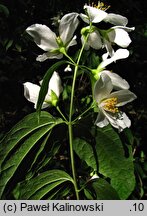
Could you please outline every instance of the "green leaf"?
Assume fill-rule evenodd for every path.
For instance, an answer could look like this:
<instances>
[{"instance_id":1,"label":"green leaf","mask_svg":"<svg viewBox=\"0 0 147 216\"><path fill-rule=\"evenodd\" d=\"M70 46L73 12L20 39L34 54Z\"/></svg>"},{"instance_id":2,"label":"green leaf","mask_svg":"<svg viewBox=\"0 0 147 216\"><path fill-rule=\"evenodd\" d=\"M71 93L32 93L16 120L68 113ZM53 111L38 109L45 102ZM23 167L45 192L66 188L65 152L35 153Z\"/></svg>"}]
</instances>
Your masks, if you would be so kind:
<instances>
[{"instance_id":1,"label":"green leaf","mask_svg":"<svg viewBox=\"0 0 147 216\"><path fill-rule=\"evenodd\" d=\"M30 168L29 170L31 173L31 171L33 167L33 166L37 165L34 163L36 163L40 155L43 151L47 142L52 131L51 129L48 134L47 133L47 137L46 135L45 138L41 144L39 149L34 159L33 163L32 163Z\"/></svg>"},{"instance_id":2,"label":"green leaf","mask_svg":"<svg viewBox=\"0 0 147 216\"><path fill-rule=\"evenodd\" d=\"M4 190L11 179L15 173L21 163L25 158L34 146L36 144L37 144L40 139L49 133L52 128L58 124L62 123L62 119L57 119L50 115L49 113L45 112L41 112L40 119L38 122L38 114L35 112L25 117L25 118L12 128L12 129L3 139L0 144L0 197L2 197Z\"/></svg>"},{"instance_id":3,"label":"green leaf","mask_svg":"<svg viewBox=\"0 0 147 216\"><path fill-rule=\"evenodd\" d=\"M92 180L94 181L89 182L87 186L84 190L85 195L88 199L103 200L118 200L120 199L117 193L113 187L105 180L101 178L97 179Z\"/></svg>"},{"instance_id":4,"label":"green leaf","mask_svg":"<svg viewBox=\"0 0 147 216\"><path fill-rule=\"evenodd\" d=\"M62 65L68 62L64 60L63 61L59 61L50 67L47 71L43 78L43 82L42 82L40 90L38 99L37 104L37 112L40 113L42 105L44 101L46 95L48 91L48 87L49 81L54 71L58 70L56 69L58 68Z\"/></svg>"},{"instance_id":5,"label":"green leaf","mask_svg":"<svg viewBox=\"0 0 147 216\"><path fill-rule=\"evenodd\" d=\"M42 188L35 192L35 194L34 194L30 197L27 199L35 200L39 200L43 198L46 194L50 193L50 195L52 190L66 181L65 179L57 181L56 181L52 183L50 183L47 185L42 187ZM22 198L24 197L20 198L20 199L24 199Z\"/></svg>"},{"instance_id":6,"label":"green leaf","mask_svg":"<svg viewBox=\"0 0 147 216\"><path fill-rule=\"evenodd\" d=\"M37 165L36 171L39 172L41 171L39 170L41 170L45 167L49 165L50 162L58 152L61 146L61 143L57 142L55 142L52 146L50 150L47 154L45 158L42 160L44 161L42 161L38 164Z\"/></svg>"},{"instance_id":7,"label":"green leaf","mask_svg":"<svg viewBox=\"0 0 147 216\"><path fill-rule=\"evenodd\" d=\"M91 167L95 170L97 170L97 165L95 157L93 148L92 147L89 143L82 139L78 138L74 139L74 141L73 148L76 153L79 157L80 159L84 160L87 164L87 165Z\"/></svg>"},{"instance_id":8,"label":"green leaf","mask_svg":"<svg viewBox=\"0 0 147 216\"><path fill-rule=\"evenodd\" d=\"M130 129L128 128L126 128L123 132L124 137L124 141L128 144L132 145L134 141L134 137Z\"/></svg>"},{"instance_id":9,"label":"green leaf","mask_svg":"<svg viewBox=\"0 0 147 216\"><path fill-rule=\"evenodd\" d=\"M98 156L99 166L99 172L105 176L111 179L111 184L114 189L118 192L120 198L123 199L127 199L133 190L135 186L135 180L134 171L133 158L131 146L128 146L128 152L129 156L125 157L125 152L121 141L117 133L113 130L111 126L108 126L101 129L97 129L96 140L96 151Z\"/></svg>"},{"instance_id":10,"label":"green leaf","mask_svg":"<svg viewBox=\"0 0 147 216\"><path fill-rule=\"evenodd\" d=\"M61 170L51 170L40 174L40 175L24 182L19 186L19 190L20 194L19 195L19 199L40 199L50 192L52 190L63 183L68 181L72 183L73 183L73 179L65 172Z\"/></svg>"}]
</instances>

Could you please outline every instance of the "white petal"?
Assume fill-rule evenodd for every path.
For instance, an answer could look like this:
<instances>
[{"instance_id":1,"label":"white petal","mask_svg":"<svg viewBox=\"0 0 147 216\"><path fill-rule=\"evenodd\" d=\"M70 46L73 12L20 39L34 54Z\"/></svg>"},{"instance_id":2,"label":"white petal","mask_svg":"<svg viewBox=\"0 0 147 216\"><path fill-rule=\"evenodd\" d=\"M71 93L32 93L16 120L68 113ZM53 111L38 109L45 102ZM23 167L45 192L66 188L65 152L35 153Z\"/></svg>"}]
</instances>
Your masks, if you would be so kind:
<instances>
[{"instance_id":1,"label":"white petal","mask_svg":"<svg viewBox=\"0 0 147 216\"><path fill-rule=\"evenodd\" d=\"M131 122L130 120L125 113L121 112L122 113L118 113L118 116L109 114L109 113L103 110L104 114L112 126L118 129L120 132L124 130L122 129L129 128L131 126Z\"/></svg>"},{"instance_id":2,"label":"white petal","mask_svg":"<svg viewBox=\"0 0 147 216\"><path fill-rule=\"evenodd\" d=\"M121 128L120 129L122 130L126 128L129 128L131 126L131 122L127 115L123 112L121 112L121 119L119 119L117 120L119 125L120 125Z\"/></svg>"},{"instance_id":3,"label":"white petal","mask_svg":"<svg viewBox=\"0 0 147 216\"><path fill-rule=\"evenodd\" d=\"M107 59L100 63L99 67L97 68L100 70L104 68L108 65L111 64L111 63L116 61L117 60L127 58L129 55L129 51L126 49L118 49L113 55L111 58Z\"/></svg>"},{"instance_id":4,"label":"white petal","mask_svg":"<svg viewBox=\"0 0 147 216\"><path fill-rule=\"evenodd\" d=\"M49 86L47 95L50 97L51 93L51 89L57 96L58 98L63 90L63 88L61 84L61 80L59 74L56 72L54 72L49 82Z\"/></svg>"},{"instance_id":5,"label":"white petal","mask_svg":"<svg viewBox=\"0 0 147 216\"><path fill-rule=\"evenodd\" d=\"M101 36L100 35L98 31L93 31L95 32L90 33L88 40L89 45L94 49L95 49L99 50L102 46Z\"/></svg>"},{"instance_id":6,"label":"white petal","mask_svg":"<svg viewBox=\"0 0 147 216\"><path fill-rule=\"evenodd\" d=\"M84 47L85 50L89 50L90 48L90 44L87 42ZM82 46L84 43L84 38L82 34L81 39Z\"/></svg>"},{"instance_id":7,"label":"white petal","mask_svg":"<svg viewBox=\"0 0 147 216\"><path fill-rule=\"evenodd\" d=\"M114 54L113 56L114 60L115 61L120 59L124 59L128 57L129 55L129 51L126 49L118 49Z\"/></svg>"},{"instance_id":8,"label":"white petal","mask_svg":"<svg viewBox=\"0 0 147 216\"><path fill-rule=\"evenodd\" d=\"M120 26L114 26L110 28L113 29L122 29L128 32L130 32L136 29L134 28L136 27L132 27Z\"/></svg>"},{"instance_id":9,"label":"white petal","mask_svg":"<svg viewBox=\"0 0 147 216\"><path fill-rule=\"evenodd\" d=\"M34 108L36 109L38 98L39 96L40 86L37 85L30 82L27 82L23 84L24 86L24 95L28 101L32 102L33 104L34 102ZM44 101L42 105L42 109L43 109L49 106L49 104L45 102Z\"/></svg>"},{"instance_id":10,"label":"white petal","mask_svg":"<svg viewBox=\"0 0 147 216\"><path fill-rule=\"evenodd\" d=\"M108 125L109 123L109 122L103 113L100 111L98 114L97 118L95 122L95 126L96 125L101 128L102 128Z\"/></svg>"},{"instance_id":11,"label":"white petal","mask_svg":"<svg viewBox=\"0 0 147 216\"><path fill-rule=\"evenodd\" d=\"M53 58L57 59L61 59L63 56L63 54L59 53L60 54L52 52L51 52L47 52L43 54L38 56L36 59L38 61L42 62L48 59L55 59Z\"/></svg>"},{"instance_id":12,"label":"white petal","mask_svg":"<svg viewBox=\"0 0 147 216\"><path fill-rule=\"evenodd\" d=\"M107 56L108 58L108 55L113 56L114 54L114 49L112 47L112 43L109 41L105 39L107 38L103 38L103 42L108 54ZM103 58L104 61L106 58ZM106 56L104 53L103 56L105 55Z\"/></svg>"},{"instance_id":13,"label":"white petal","mask_svg":"<svg viewBox=\"0 0 147 216\"><path fill-rule=\"evenodd\" d=\"M109 53L107 53L109 52L105 53L102 55L102 59L103 61L107 60L108 56L109 58Z\"/></svg>"},{"instance_id":14,"label":"white petal","mask_svg":"<svg viewBox=\"0 0 147 216\"><path fill-rule=\"evenodd\" d=\"M66 48L68 51L68 48L77 44L76 37L77 39L76 34L71 40L67 46Z\"/></svg>"},{"instance_id":15,"label":"white petal","mask_svg":"<svg viewBox=\"0 0 147 216\"><path fill-rule=\"evenodd\" d=\"M108 14L104 11L90 6L85 5L84 8L85 9L86 9L89 16L91 22L96 23L98 23L102 21L107 15Z\"/></svg>"},{"instance_id":16,"label":"white petal","mask_svg":"<svg viewBox=\"0 0 147 216\"><path fill-rule=\"evenodd\" d=\"M120 106L122 106L130 102L131 102L137 98L135 94L132 92L126 89L124 90L122 90L111 93L110 97L116 97L117 99L117 104L118 108Z\"/></svg>"},{"instance_id":17,"label":"white petal","mask_svg":"<svg viewBox=\"0 0 147 216\"><path fill-rule=\"evenodd\" d=\"M27 82L23 84L24 86L24 95L27 100L35 104L34 106L36 109L36 106L39 94L40 88L41 87L37 85L30 82Z\"/></svg>"},{"instance_id":18,"label":"white petal","mask_svg":"<svg viewBox=\"0 0 147 216\"><path fill-rule=\"evenodd\" d=\"M94 89L94 97L95 99L98 103L109 95L113 88L111 80L106 74L101 74L101 75L99 79L95 84Z\"/></svg>"},{"instance_id":19,"label":"white petal","mask_svg":"<svg viewBox=\"0 0 147 216\"><path fill-rule=\"evenodd\" d=\"M32 25L26 29L26 32L33 37L34 42L36 43L38 47L39 47L45 51L48 51L58 48L58 46L56 42L56 34L49 28L45 25L37 24L33 24L35 25Z\"/></svg>"},{"instance_id":20,"label":"white petal","mask_svg":"<svg viewBox=\"0 0 147 216\"><path fill-rule=\"evenodd\" d=\"M114 29L108 33L108 35L110 42L113 42L119 46L123 47L124 48L128 47L131 42L131 40L128 33L124 30L122 29L117 29L119 28L115 29Z\"/></svg>"},{"instance_id":21,"label":"white petal","mask_svg":"<svg viewBox=\"0 0 147 216\"><path fill-rule=\"evenodd\" d=\"M109 71L107 70L105 70L100 73L104 73L107 74L110 78L112 82L113 87L115 90L122 89L129 89L130 86L129 86L128 82L117 74Z\"/></svg>"},{"instance_id":22,"label":"white petal","mask_svg":"<svg viewBox=\"0 0 147 216\"><path fill-rule=\"evenodd\" d=\"M87 15L81 13L80 15L79 13L80 18L86 23L89 24L89 19Z\"/></svg>"},{"instance_id":23,"label":"white petal","mask_svg":"<svg viewBox=\"0 0 147 216\"><path fill-rule=\"evenodd\" d=\"M63 16L60 22L59 27L59 34L64 44L65 44L71 40L76 29L79 23L78 17L78 13L76 13L72 12L74 13L69 13Z\"/></svg>"},{"instance_id":24,"label":"white petal","mask_svg":"<svg viewBox=\"0 0 147 216\"><path fill-rule=\"evenodd\" d=\"M114 25L119 25L126 26L128 22L128 19L125 17L118 14L111 13L107 14L107 15L104 20L106 22L108 22Z\"/></svg>"}]
</instances>

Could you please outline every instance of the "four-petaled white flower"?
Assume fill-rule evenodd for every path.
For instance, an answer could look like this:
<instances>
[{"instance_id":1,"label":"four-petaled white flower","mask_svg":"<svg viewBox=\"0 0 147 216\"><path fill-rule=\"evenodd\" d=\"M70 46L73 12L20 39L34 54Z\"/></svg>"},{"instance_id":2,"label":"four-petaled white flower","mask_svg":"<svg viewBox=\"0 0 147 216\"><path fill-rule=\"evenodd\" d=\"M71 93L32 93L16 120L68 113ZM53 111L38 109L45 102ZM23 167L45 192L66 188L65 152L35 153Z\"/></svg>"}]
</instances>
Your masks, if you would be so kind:
<instances>
[{"instance_id":1,"label":"four-petaled white flower","mask_svg":"<svg viewBox=\"0 0 147 216\"><path fill-rule=\"evenodd\" d=\"M75 12L67 14L64 16L63 16L59 24L59 37L57 37L55 33L49 28L45 25L40 24L36 24L32 25L26 29L26 32L32 37L34 41L37 45L39 47L45 51L47 52L42 55L40 55L35 59L38 61L44 61L47 59L51 59L55 58L60 59L63 57L63 52L68 50L69 47L74 45L77 43L76 40L76 36L73 36L74 33L79 23L78 17L78 13L73 13Z\"/></svg>"},{"instance_id":2,"label":"four-petaled white flower","mask_svg":"<svg viewBox=\"0 0 147 216\"><path fill-rule=\"evenodd\" d=\"M102 21L112 23L110 24L117 25L126 26L128 22L128 19L125 17L118 14L111 13L107 13L107 12L98 8L86 5L85 4L84 8L86 11L86 15L81 13L80 16L83 20L85 22L89 24L90 23L98 23Z\"/></svg>"},{"instance_id":3,"label":"four-petaled white flower","mask_svg":"<svg viewBox=\"0 0 147 216\"><path fill-rule=\"evenodd\" d=\"M44 101L42 105L42 109L43 109L51 105L52 99L52 91L54 92L57 97L57 99L60 95L63 89L61 84L61 80L59 74L56 72L54 72L49 82L48 88L48 92L47 93ZM36 109L39 93L41 87L38 85L34 84L30 82L26 82L25 84L24 82L24 95L27 100L33 103L34 103L34 108ZM41 80L40 85L42 82Z\"/></svg>"},{"instance_id":4,"label":"four-petaled white flower","mask_svg":"<svg viewBox=\"0 0 147 216\"><path fill-rule=\"evenodd\" d=\"M113 87L112 82L109 76L105 74L101 74L100 78L96 83L94 89L94 97L97 103L99 110L98 116L95 123L97 126L101 128L108 125L109 123L120 131L131 126L131 122L130 120L125 113L120 111L119 107L124 105L136 99L136 95L130 91L126 89L113 92L112 93Z\"/></svg>"}]
</instances>

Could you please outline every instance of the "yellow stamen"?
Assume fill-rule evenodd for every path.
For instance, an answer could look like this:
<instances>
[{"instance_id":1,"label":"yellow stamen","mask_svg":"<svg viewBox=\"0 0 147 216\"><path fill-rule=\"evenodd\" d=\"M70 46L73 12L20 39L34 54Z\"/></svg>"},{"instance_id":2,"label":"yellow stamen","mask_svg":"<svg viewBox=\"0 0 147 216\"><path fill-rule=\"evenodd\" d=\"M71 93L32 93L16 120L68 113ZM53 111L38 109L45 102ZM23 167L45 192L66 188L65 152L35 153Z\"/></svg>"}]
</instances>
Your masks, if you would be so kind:
<instances>
[{"instance_id":1,"label":"yellow stamen","mask_svg":"<svg viewBox=\"0 0 147 216\"><path fill-rule=\"evenodd\" d=\"M98 1L98 3L97 4L93 2L90 4L88 5L90 6L101 10L105 11L110 8L110 5L107 5L102 2Z\"/></svg>"},{"instance_id":2,"label":"yellow stamen","mask_svg":"<svg viewBox=\"0 0 147 216\"><path fill-rule=\"evenodd\" d=\"M103 108L107 111L114 113L118 113L119 111L117 107L116 106L117 102L117 98L112 97L114 98L109 98L103 101Z\"/></svg>"}]
</instances>

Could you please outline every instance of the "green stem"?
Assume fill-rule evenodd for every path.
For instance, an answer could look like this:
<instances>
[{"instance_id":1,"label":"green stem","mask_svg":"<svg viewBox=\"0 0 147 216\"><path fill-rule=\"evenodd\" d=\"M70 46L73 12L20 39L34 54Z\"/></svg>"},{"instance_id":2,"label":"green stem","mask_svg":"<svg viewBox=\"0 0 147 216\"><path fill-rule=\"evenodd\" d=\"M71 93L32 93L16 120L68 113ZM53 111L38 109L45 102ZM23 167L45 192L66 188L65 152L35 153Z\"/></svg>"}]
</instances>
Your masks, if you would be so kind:
<instances>
[{"instance_id":1,"label":"green stem","mask_svg":"<svg viewBox=\"0 0 147 216\"><path fill-rule=\"evenodd\" d=\"M60 109L58 105L56 108L57 110L63 118L67 124L68 121Z\"/></svg>"},{"instance_id":2,"label":"green stem","mask_svg":"<svg viewBox=\"0 0 147 216\"><path fill-rule=\"evenodd\" d=\"M67 54L65 50L64 50L63 54L71 61L74 66L76 64L72 58Z\"/></svg>"},{"instance_id":3,"label":"green stem","mask_svg":"<svg viewBox=\"0 0 147 216\"><path fill-rule=\"evenodd\" d=\"M82 47L79 54L77 61L75 65L74 75L73 78L71 94L70 106L69 117L69 122L68 126L69 134L69 139L70 151L71 163L72 173L74 182L74 186L77 200L79 200L79 192L77 182L75 168L74 156L73 147L73 130L72 126L73 124L72 120L73 104L74 97L75 85L77 74L79 66L79 64L84 48L86 42L88 38L88 35L87 38L86 37L85 42Z\"/></svg>"},{"instance_id":4,"label":"green stem","mask_svg":"<svg viewBox=\"0 0 147 216\"><path fill-rule=\"evenodd\" d=\"M76 174L75 169L74 157L73 146L73 135L72 122L69 122L68 126L69 136L70 150L71 164L73 178L74 182L74 186L77 200L79 200L79 192L77 184Z\"/></svg>"},{"instance_id":5,"label":"green stem","mask_svg":"<svg viewBox=\"0 0 147 216\"><path fill-rule=\"evenodd\" d=\"M72 121L74 123L79 120L80 120L83 115L87 113L87 112L95 107L95 104L94 103L89 107L82 113Z\"/></svg>"}]
</instances>

